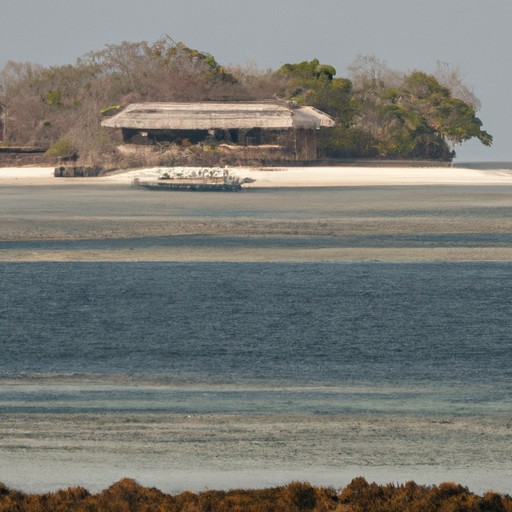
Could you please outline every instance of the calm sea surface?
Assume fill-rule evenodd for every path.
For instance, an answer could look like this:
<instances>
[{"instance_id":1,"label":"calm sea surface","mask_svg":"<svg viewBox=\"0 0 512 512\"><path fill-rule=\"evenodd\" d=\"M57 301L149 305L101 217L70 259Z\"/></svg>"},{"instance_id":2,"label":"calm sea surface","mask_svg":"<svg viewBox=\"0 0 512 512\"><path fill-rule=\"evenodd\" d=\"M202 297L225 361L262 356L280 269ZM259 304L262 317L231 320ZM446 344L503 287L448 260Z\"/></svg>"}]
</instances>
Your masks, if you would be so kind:
<instances>
[{"instance_id":1,"label":"calm sea surface","mask_svg":"<svg viewBox=\"0 0 512 512\"><path fill-rule=\"evenodd\" d=\"M0 265L2 291L0 336L2 340L1 380L13 380L39 377L77 379L103 378L169 385L219 384L262 386L373 386L447 388L463 385L466 393L459 406L466 412L478 412L492 400L498 409L511 390L509 315L512 307L512 263L464 263L402 264L376 263L246 264L228 263L184 264L163 263L16 263ZM84 405L79 402L70 406L79 410ZM13 412L25 408L13 404Z\"/></svg>"},{"instance_id":2,"label":"calm sea surface","mask_svg":"<svg viewBox=\"0 0 512 512\"><path fill-rule=\"evenodd\" d=\"M359 474L381 481L415 480L430 483L454 479L479 491L492 488L512 493L512 367L511 362L512 262L358 262L354 261L272 262L10 262L0 263L0 481L18 488L39 490L79 484L97 490L126 475L173 492L189 488L273 485L296 478L341 486ZM495 216L502 224L493 233L480 228L437 237L416 231L392 236L377 233L331 236L330 244L367 246L373 238L377 247L494 247L508 247L512 243L503 223L509 214L501 190L494 190L497 205L486 188L475 211L468 208L463 193L452 195L448 211L435 211L423 196L422 216L446 219L466 214L472 226ZM369 216L396 218L390 211L417 218L410 198L404 199L397 190L384 192L397 200L386 214L377 191ZM58 244L84 244L83 240L64 242L45 235L42 240L10 238L0 244L6 250L60 249ZM110 208L121 209L119 196L109 202L107 196L88 216L75 201L75 213L92 224ZM333 190L313 192L312 216L340 199ZM28 190L35 216L40 213L42 224L66 205L41 207L35 190ZM282 236L284 248L319 243L317 238ZM191 234L186 244L226 246L226 237L194 239ZM254 209L248 218L280 218L275 209L284 208L282 200L264 213ZM284 218L305 220L307 209L301 204L283 212ZM200 200L197 216L211 219L214 199ZM356 218L362 208L356 200L344 204L342 216ZM263 242L237 237L237 250ZM90 245L129 243L101 236ZM449 197L441 188L431 198ZM289 190L282 196L289 201L296 199ZM163 234L159 246L171 242ZM76 216L71 223L84 227ZM76 200L81 191L71 189ZM371 198L372 191L358 191Z\"/></svg>"}]
</instances>

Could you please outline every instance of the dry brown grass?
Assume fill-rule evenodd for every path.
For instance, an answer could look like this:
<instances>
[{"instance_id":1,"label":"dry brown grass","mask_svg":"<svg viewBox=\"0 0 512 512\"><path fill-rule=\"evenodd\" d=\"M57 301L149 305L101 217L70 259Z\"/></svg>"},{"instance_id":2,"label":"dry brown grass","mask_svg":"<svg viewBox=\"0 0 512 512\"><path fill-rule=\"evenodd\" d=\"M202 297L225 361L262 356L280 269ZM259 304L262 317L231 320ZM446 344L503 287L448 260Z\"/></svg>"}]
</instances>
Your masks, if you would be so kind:
<instances>
[{"instance_id":1,"label":"dry brown grass","mask_svg":"<svg viewBox=\"0 0 512 512\"><path fill-rule=\"evenodd\" d=\"M75 487L44 494L27 494L9 489L0 483L0 512L158 512L330 512L508 512L512 511L512 500L510 496L489 492L479 497L463 486L453 483L444 483L437 486L421 486L411 482L401 485L380 485L368 482L360 476L339 492L330 487L313 486L305 482L293 482L281 487L253 490L209 491L198 493L187 491L177 495L166 494L154 488L143 487L132 479L123 479L100 493L92 494L82 487Z\"/></svg>"}]
</instances>

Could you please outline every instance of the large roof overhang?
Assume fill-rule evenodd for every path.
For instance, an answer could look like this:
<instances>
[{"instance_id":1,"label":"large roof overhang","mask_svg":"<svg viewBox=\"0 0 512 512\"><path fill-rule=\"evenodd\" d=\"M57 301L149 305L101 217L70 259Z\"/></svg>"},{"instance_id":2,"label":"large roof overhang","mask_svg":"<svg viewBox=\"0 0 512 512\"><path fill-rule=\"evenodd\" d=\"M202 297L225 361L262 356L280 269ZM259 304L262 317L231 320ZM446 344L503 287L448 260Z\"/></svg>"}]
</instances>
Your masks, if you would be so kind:
<instances>
[{"instance_id":1,"label":"large roof overhang","mask_svg":"<svg viewBox=\"0 0 512 512\"><path fill-rule=\"evenodd\" d=\"M129 105L121 112L103 121L101 125L105 127L146 130L203 130L226 129L251 129L255 128L270 129L317 129L324 127L334 126L335 122L330 116L312 107L299 107L282 102L214 102L180 103L138 103Z\"/></svg>"}]
</instances>

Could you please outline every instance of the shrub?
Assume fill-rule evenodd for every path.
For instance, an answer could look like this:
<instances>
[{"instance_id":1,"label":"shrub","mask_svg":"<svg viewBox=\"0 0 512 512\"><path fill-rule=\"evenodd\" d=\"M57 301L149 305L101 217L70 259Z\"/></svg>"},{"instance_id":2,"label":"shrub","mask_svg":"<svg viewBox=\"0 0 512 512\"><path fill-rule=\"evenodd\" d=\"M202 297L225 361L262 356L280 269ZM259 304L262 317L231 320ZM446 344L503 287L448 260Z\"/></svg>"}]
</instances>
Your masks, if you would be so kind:
<instances>
[{"instance_id":1,"label":"shrub","mask_svg":"<svg viewBox=\"0 0 512 512\"><path fill-rule=\"evenodd\" d=\"M75 153L75 149L72 143L67 139L58 139L47 151L46 154L52 157L70 157Z\"/></svg>"}]
</instances>

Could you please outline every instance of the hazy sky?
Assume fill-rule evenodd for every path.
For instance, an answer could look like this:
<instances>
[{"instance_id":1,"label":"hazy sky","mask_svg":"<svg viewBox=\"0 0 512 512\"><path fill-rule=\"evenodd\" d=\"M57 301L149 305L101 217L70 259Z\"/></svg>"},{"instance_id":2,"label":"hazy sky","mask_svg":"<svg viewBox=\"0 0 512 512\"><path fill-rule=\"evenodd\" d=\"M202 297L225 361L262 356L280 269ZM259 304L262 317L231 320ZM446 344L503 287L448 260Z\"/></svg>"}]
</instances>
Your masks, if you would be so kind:
<instances>
[{"instance_id":1,"label":"hazy sky","mask_svg":"<svg viewBox=\"0 0 512 512\"><path fill-rule=\"evenodd\" d=\"M512 43L512 0L192 0L0 0L1 23L0 34L0 69L8 60L33 62L45 65L58 65L75 62L77 58L90 51L102 49L105 44L127 41L153 41L166 34L190 47L211 53L222 65L244 65L253 61L260 69L277 68L282 64L315 58L336 68L338 77L347 75L346 67L360 54L371 54L386 62L390 67L404 71L418 69L429 72L434 71L438 60L462 69L466 83L472 87L483 105L479 113L485 127L496 139L491 149L476 142L467 143L457 148L458 160L512 160L512 102L511 98L512 66L510 59Z\"/></svg>"}]
</instances>

